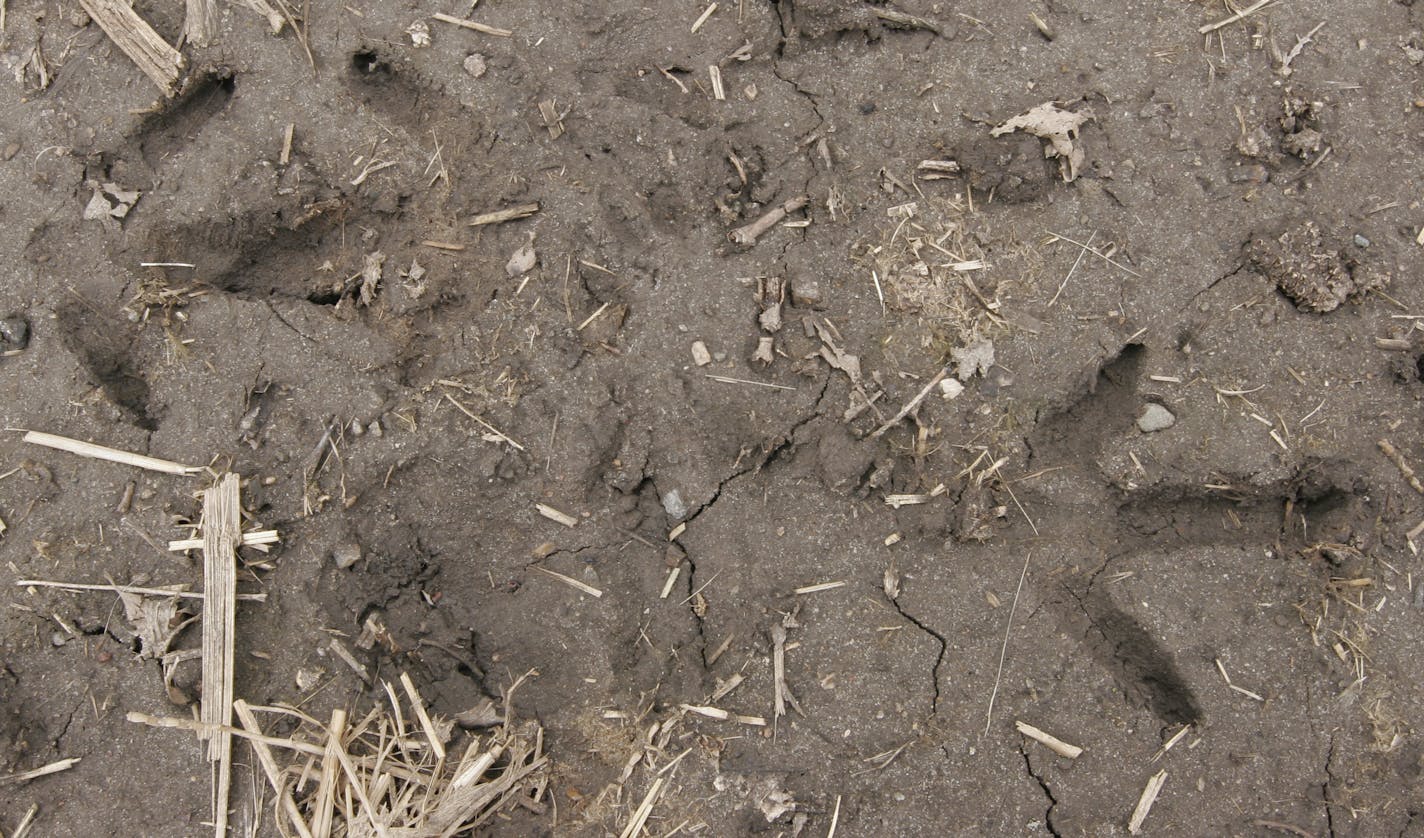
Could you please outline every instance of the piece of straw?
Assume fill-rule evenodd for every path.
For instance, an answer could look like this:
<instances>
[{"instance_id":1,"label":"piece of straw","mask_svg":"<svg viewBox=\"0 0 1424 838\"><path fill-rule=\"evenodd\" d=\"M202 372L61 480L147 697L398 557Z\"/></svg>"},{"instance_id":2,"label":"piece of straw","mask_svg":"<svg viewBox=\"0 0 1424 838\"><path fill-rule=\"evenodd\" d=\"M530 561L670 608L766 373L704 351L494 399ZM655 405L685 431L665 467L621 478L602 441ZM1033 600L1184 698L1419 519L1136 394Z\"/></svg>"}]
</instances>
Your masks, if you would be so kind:
<instances>
[{"instance_id":1,"label":"piece of straw","mask_svg":"<svg viewBox=\"0 0 1424 838\"><path fill-rule=\"evenodd\" d=\"M238 476L229 472L204 493L202 520L204 567L204 601L202 651L203 689L200 718L208 724L230 728L232 719L235 617L236 549L241 540L241 514ZM231 777L231 733L220 729L209 741L208 760L218 762L218 777L215 797L214 825L217 838L226 838Z\"/></svg>"},{"instance_id":2,"label":"piece of straw","mask_svg":"<svg viewBox=\"0 0 1424 838\"><path fill-rule=\"evenodd\" d=\"M403 672L400 677L401 683L415 711L423 731L431 746L432 751L438 760L445 760L446 752L442 743L427 712L422 699L408 673Z\"/></svg>"},{"instance_id":3,"label":"piece of straw","mask_svg":"<svg viewBox=\"0 0 1424 838\"><path fill-rule=\"evenodd\" d=\"M1016 721L1016 728L1024 735L1039 742L1061 756L1071 759L1075 759L1082 754L1083 748L1069 744L1049 734L1034 726L1021 721Z\"/></svg>"},{"instance_id":4,"label":"piece of straw","mask_svg":"<svg viewBox=\"0 0 1424 838\"><path fill-rule=\"evenodd\" d=\"M1135 835L1141 833L1141 827L1148 815L1158 796L1167 776L1167 772L1163 770L1152 776L1147 783L1131 816L1128 826L1129 833Z\"/></svg>"},{"instance_id":5,"label":"piece of straw","mask_svg":"<svg viewBox=\"0 0 1424 838\"><path fill-rule=\"evenodd\" d=\"M91 458L114 462L165 473L179 475L192 475L204 470L200 467L188 466L170 461L124 451L44 432L29 431L23 437L24 441Z\"/></svg>"}]
</instances>

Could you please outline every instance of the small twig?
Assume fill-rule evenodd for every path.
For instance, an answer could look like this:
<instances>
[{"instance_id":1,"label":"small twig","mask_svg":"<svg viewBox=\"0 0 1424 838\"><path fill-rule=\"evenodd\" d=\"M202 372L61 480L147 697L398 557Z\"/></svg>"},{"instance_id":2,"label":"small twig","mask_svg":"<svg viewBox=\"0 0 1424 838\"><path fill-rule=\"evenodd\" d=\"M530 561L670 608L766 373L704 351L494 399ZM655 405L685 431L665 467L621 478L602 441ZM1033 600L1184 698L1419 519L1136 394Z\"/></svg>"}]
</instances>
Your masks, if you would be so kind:
<instances>
[{"instance_id":1,"label":"small twig","mask_svg":"<svg viewBox=\"0 0 1424 838\"><path fill-rule=\"evenodd\" d=\"M1046 307L1051 308L1063 292L1086 254L1096 235L1096 231L1092 231L1087 241L1087 246L1081 248L1077 258L1055 293L1048 303Z\"/></svg>"},{"instance_id":2,"label":"small twig","mask_svg":"<svg viewBox=\"0 0 1424 838\"><path fill-rule=\"evenodd\" d=\"M1131 816L1128 826L1129 833L1135 835L1141 833L1141 827L1148 815L1165 782L1168 773L1164 770L1152 776L1147 783Z\"/></svg>"},{"instance_id":3,"label":"small twig","mask_svg":"<svg viewBox=\"0 0 1424 838\"><path fill-rule=\"evenodd\" d=\"M1325 24L1324 20L1305 35L1297 38L1295 45L1283 56L1278 56L1279 65L1277 72L1284 77L1290 76L1293 71L1291 64L1301 53L1306 46L1313 42L1313 37ZM1275 49L1273 41L1271 49Z\"/></svg>"},{"instance_id":4,"label":"small twig","mask_svg":"<svg viewBox=\"0 0 1424 838\"><path fill-rule=\"evenodd\" d=\"M163 92L165 96L172 97L186 62L182 55L161 37L127 4L119 0L78 0L84 10L124 54L128 56Z\"/></svg>"},{"instance_id":5,"label":"small twig","mask_svg":"<svg viewBox=\"0 0 1424 838\"><path fill-rule=\"evenodd\" d=\"M470 30L498 37L509 37L513 34L511 30L499 28L442 13L434 13L432 16L435 20L455 25Z\"/></svg>"},{"instance_id":6,"label":"small twig","mask_svg":"<svg viewBox=\"0 0 1424 838\"><path fill-rule=\"evenodd\" d=\"M537 565L535 569L567 585L597 598L603 597L603 591L564 574Z\"/></svg>"},{"instance_id":7,"label":"small twig","mask_svg":"<svg viewBox=\"0 0 1424 838\"><path fill-rule=\"evenodd\" d=\"M155 471L178 475L192 475L204 470L200 467L188 466L170 461L132 453L44 432L28 431L23 438L25 442L44 446L91 458L124 464Z\"/></svg>"},{"instance_id":8,"label":"small twig","mask_svg":"<svg viewBox=\"0 0 1424 838\"><path fill-rule=\"evenodd\" d=\"M402 672L399 679L415 711L423 731L437 760L443 760L446 754L445 750L426 709L424 702L407 672Z\"/></svg>"},{"instance_id":9,"label":"small twig","mask_svg":"<svg viewBox=\"0 0 1424 838\"><path fill-rule=\"evenodd\" d=\"M1099 258L1137 278L1142 278L1141 274L1114 260L1100 251L1094 250L1087 245L1057 233L1049 231L1049 234L1058 240L1062 240L1079 247Z\"/></svg>"},{"instance_id":10,"label":"small twig","mask_svg":"<svg viewBox=\"0 0 1424 838\"><path fill-rule=\"evenodd\" d=\"M39 768L3 776L0 776L0 785L23 782L52 774L58 773L70 769L82 759L75 757L62 759L48 764Z\"/></svg>"},{"instance_id":11,"label":"small twig","mask_svg":"<svg viewBox=\"0 0 1424 838\"><path fill-rule=\"evenodd\" d=\"M873 14L879 19L890 25L908 29L923 29L939 36L940 30L938 25L930 20L893 9L884 7L872 7Z\"/></svg>"},{"instance_id":12,"label":"small twig","mask_svg":"<svg viewBox=\"0 0 1424 838\"><path fill-rule=\"evenodd\" d=\"M1032 554L1028 551L1025 558L1008 617L995 680L986 715L986 724L984 735L989 733L992 722L993 708L1001 682L1013 620L1021 592L1028 570Z\"/></svg>"},{"instance_id":13,"label":"small twig","mask_svg":"<svg viewBox=\"0 0 1424 838\"><path fill-rule=\"evenodd\" d=\"M950 370L950 366L945 364L917 395L904 405L898 413L870 434L871 439L878 438L906 417L922 402L935 386L947 376Z\"/></svg>"},{"instance_id":14,"label":"small twig","mask_svg":"<svg viewBox=\"0 0 1424 838\"><path fill-rule=\"evenodd\" d=\"M1065 742L1049 734L1034 726L1021 721L1015 721L1016 729L1024 735L1037 741L1056 753L1070 759L1075 759L1082 754L1083 749Z\"/></svg>"},{"instance_id":15,"label":"small twig","mask_svg":"<svg viewBox=\"0 0 1424 838\"><path fill-rule=\"evenodd\" d=\"M754 385L774 389L794 391L797 388L789 386L717 375L707 374L707 378L723 383Z\"/></svg>"},{"instance_id":16,"label":"small twig","mask_svg":"<svg viewBox=\"0 0 1424 838\"><path fill-rule=\"evenodd\" d=\"M1277 1L1275 0L1260 0L1256 3L1228 17L1214 23L1201 26L1198 30L1200 34L1207 34L1246 18Z\"/></svg>"},{"instance_id":17,"label":"small twig","mask_svg":"<svg viewBox=\"0 0 1424 838\"><path fill-rule=\"evenodd\" d=\"M464 414L481 425L493 436L499 441L505 442L520 451L526 450L523 446L475 414L455 399L450 393L446 392L445 397Z\"/></svg>"},{"instance_id":18,"label":"small twig","mask_svg":"<svg viewBox=\"0 0 1424 838\"><path fill-rule=\"evenodd\" d=\"M528 217L540 211L540 204L536 202L528 202L499 210L482 213L476 216L469 222L467 226L480 226L503 223Z\"/></svg>"},{"instance_id":19,"label":"small twig","mask_svg":"<svg viewBox=\"0 0 1424 838\"><path fill-rule=\"evenodd\" d=\"M165 588L159 588L105 584L75 583L28 579L22 579L14 583L16 587L38 587L59 589L73 592L88 591L100 591L116 593L128 593L146 596L175 597L190 599L204 599L203 593ZM264 592L255 594L238 594L236 598L243 601L265 601L267 596Z\"/></svg>"},{"instance_id":20,"label":"small twig","mask_svg":"<svg viewBox=\"0 0 1424 838\"><path fill-rule=\"evenodd\" d=\"M805 207L809 202L809 196L803 195L790 199L769 211L752 223L736 229L729 233L729 238L735 243L746 246L750 246L756 244L758 237L773 227L789 214Z\"/></svg>"},{"instance_id":21,"label":"small twig","mask_svg":"<svg viewBox=\"0 0 1424 838\"><path fill-rule=\"evenodd\" d=\"M1315 838L1314 834L1306 830L1291 824L1276 821L1261 819L1257 819L1253 821L1253 825L1266 829L1270 829L1305 838Z\"/></svg>"},{"instance_id":22,"label":"small twig","mask_svg":"<svg viewBox=\"0 0 1424 838\"><path fill-rule=\"evenodd\" d=\"M1377 445L1385 456L1394 464L1401 473L1410 487L1420 494L1424 494L1424 483L1421 483L1414 470L1408 463L1401 452L1388 440L1383 438L1377 441Z\"/></svg>"}]
</instances>

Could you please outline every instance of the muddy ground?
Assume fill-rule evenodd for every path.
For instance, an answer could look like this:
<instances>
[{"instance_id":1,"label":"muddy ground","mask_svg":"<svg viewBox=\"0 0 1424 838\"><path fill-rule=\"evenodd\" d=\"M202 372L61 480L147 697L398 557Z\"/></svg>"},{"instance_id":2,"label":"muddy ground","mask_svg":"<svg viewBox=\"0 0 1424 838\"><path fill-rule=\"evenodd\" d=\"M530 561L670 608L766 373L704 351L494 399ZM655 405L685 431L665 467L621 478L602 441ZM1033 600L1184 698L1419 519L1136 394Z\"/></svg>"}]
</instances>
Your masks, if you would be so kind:
<instances>
[{"instance_id":1,"label":"muddy ground","mask_svg":"<svg viewBox=\"0 0 1424 838\"><path fill-rule=\"evenodd\" d=\"M1420 179L1424 8L1408 2L1281 2L1203 36L1231 10L1203 3L723 1L694 34L702 2L311 3L304 19L316 72L290 28L275 38L244 4L222 4L212 44L188 46L184 89L168 101L73 3L10 0L4 21L0 141L0 422L241 473L251 524L279 529L283 544L243 572L238 587L268 596L239 606L236 693L254 703L297 702L317 716L379 696L328 650L334 637L383 678L407 670L439 713L452 716L535 668L516 704L547 728L549 794L490 827L504 834L617 834L660 776L646 835L1120 835L1152 775L1167 774L1143 831L1163 835L1422 835L1424 575L1407 535L1424 517L1424 500L1378 442L1424 469ZM39 804L34 835L209 833L208 767L193 736L127 723L127 711L179 716L200 687L191 662L166 690L158 662L139 659L115 596L15 587L16 579L201 585L201 564L155 546L188 534L203 483L32 447L0 436L0 776L77 756L71 771L0 788L0 831ZM1051 160L1040 137L990 129L1045 102L1088 119ZM246 751L239 748L234 830L276 834ZM786 630L785 680L800 707L774 718L773 626ZM182 4L139 0L134 8L172 43L182 30ZM803 194L809 201L745 246L727 234ZM1021 719L1086 750L1069 760L1016 732ZM471 228L474 215L532 201L534 216ZM765 728L685 714L684 703L768 719ZM502 38L429 19L437 10L513 32ZM368 617L389 627L389 644L357 645ZM538 503L575 517L571 528L540 515ZM930 384L916 411L874 435ZM921 160L957 162L931 180ZM598 588L595 599L540 569ZM534 266L509 263L531 241Z\"/></svg>"}]
</instances>

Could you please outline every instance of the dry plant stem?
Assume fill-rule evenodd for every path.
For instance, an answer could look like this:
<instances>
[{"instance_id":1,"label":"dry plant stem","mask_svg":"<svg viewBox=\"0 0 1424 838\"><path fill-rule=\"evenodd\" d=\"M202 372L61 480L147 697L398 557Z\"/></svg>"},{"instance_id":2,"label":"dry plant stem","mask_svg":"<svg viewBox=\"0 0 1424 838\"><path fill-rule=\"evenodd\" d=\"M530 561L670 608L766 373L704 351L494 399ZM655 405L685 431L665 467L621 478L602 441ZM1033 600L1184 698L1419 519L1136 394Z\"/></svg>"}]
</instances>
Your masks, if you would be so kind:
<instances>
[{"instance_id":1,"label":"dry plant stem","mask_svg":"<svg viewBox=\"0 0 1424 838\"><path fill-rule=\"evenodd\" d=\"M267 545L280 542L280 538L277 530L261 530L248 532L243 534L240 542L242 546L250 546ZM193 538L180 540L168 541L167 551L179 551L202 548L204 543L202 538Z\"/></svg>"},{"instance_id":2,"label":"dry plant stem","mask_svg":"<svg viewBox=\"0 0 1424 838\"><path fill-rule=\"evenodd\" d=\"M282 14L272 7L267 0L242 0L243 4L253 11L264 16L267 20L273 35L279 35L286 21Z\"/></svg>"},{"instance_id":3,"label":"dry plant stem","mask_svg":"<svg viewBox=\"0 0 1424 838\"><path fill-rule=\"evenodd\" d=\"M1059 298L1084 258L1096 235L1096 231L1092 231L1088 239L1085 247L1081 248L1077 258L1046 307L1051 308Z\"/></svg>"},{"instance_id":4,"label":"dry plant stem","mask_svg":"<svg viewBox=\"0 0 1424 838\"><path fill-rule=\"evenodd\" d=\"M73 583L25 579L15 582L16 587L40 587L53 588L71 591L102 591L118 593L128 593L149 596L169 596L192 599L202 599L206 596L201 593L163 588L101 584ZM266 593L257 594L240 594L236 596L237 600L262 602L266 600Z\"/></svg>"},{"instance_id":5,"label":"dry plant stem","mask_svg":"<svg viewBox=\"0 0 1424 838\"><path fill-rule=\"evenodd\" d=\"M298 835L302 838L312 838L312 834L304 818L294 802L281 778L281 771L266 742L255 740L248 740L273 791L278 796L282 809L286 813ZM242 726L250 733L261 735L261 730L251 709L243 700L239 699L234 702L234 710Z\"/></svg>"},{"instance_id":6,"label":"dry plant stem","mask_svg":"<svg viewBox=\"0 0 1424 838\"><path fill-rule=\"evenodd\" d=\"M341 739L345 732L347 713L338 707L332 711L321 767L321 776L316 795L315 814L312 827L314 835L326 837L331 835L334 821L334 813L336 786L336 776L340 767L335 751L339 748Z\"/></svg>"},{"instance_id":7,"label":"dry plant stem","mask_svg":"<svg viewBox=\"0 0 1424 838\"><path fill-rule=\"evenodd\" d=\"M203 687L201 719L208 724L231 728L232 714L235 617L236 549L241 540L241 514L238 476L229 472L204 494L202 523L204 562L204 599L202 653ZM226 837L231 776L231 733L219 730L209 741L208 760L218 762L218 778L214 806L215 834L220 838Z\"/></svg>"},{"instance_id":8,"label":"dry plant stem","mask_svg":"<svg viewBox=\"0 0 1424 838\"><path fill-rule=\"evenodd\" d=\"M1049 234L1058 240L1064 241L1078 247L1136 278L1142 278L1141 274L1116 261L1100 251L1093 249L1086 244L1075 240L1049 230Z\"/></svg>"},{"instance_id":9,"label":"dry plant stem","mask_svg":"<svg viewBox=\"0 0 1424 838\"><path fill-rule=\"evenodd\" d=\"M734 230L729 233L730 240L737 244L748 246L755 244L759 236L776 225L790 213L804 208L809 202L809 196L803 195L788 200L781 205L774 208L766 213L754 222Z\"/></svg>"},{"instance_id":10,"label":"dry plant stem","mask_svg":"<svg viewBox=\"0 0 1424 838\"><path fill-rule=\"evenodd\" d=\"M878 438L909 415L927 396L935 386L947 376L950 370L949 365L945 365L916 396L909 401L897 414L878 428L870 435L871 440Z\"/></svg>"},{"instance_id":11,"label":"dry plant stem","mask_svg":"<svg viewBox=\"0 0 1424 838\"><path fill-rule=\"evenodd\" d=\"M79 0L80 4L99 27L163 92L165 96L171 97L185 63L181 54L164 40L127 4L119 0Z\"/></svg>"},{"instance_id":12,"label":"dry plant stem","mask_svg":"<svg viewBox=\"0 0 1424 838\"><path fill-rule=\"evenodd\" d=\"M1217 22L1199 27L1199 34L1207 34L1243 19L1272 4L1276 0L1259 0L1256 3L1228 17Z\"/></svg>"},{"instance_id":13,"label":"dry plant stem","mask_svg":"<svg viewBox=\"0 0 1424 838\"><path fill-rule=\"evenodd\" d=\"M1128 826L1129 833L1134 835L1140 834L1142 825L1149 813L1167 777L1167 772L1163 770L1152 776L1147 783L1131 816Z\"/></svg>"},{"instance_id":14,"label":"dry plant stem","mask_svg":"<svg viewBox=\"0 0 1424 838\"><path fill-rule=\"evenodd\" d=\"M988 705L984 735L988 734L991 728L994 705L1001 682L1013 620L1031 559L1032 553L1026 555L1008 617L995 680Z\"/></svg>"},{"instance_id":15,"label":"dry plant stem","mask_svg":"<svg viewBox=\"0 0 1424 838\"><path fill-rule=\"evenodd\" d=\"M1379 439L1377 445L1385 456L1395 465L1412 489L1421 494L1424 494L1424 483L1421 483L1414 470L1408 463L1400 451L1387 439Z\"/></svg>"},{"instance_id":16,"label":"dry plant stem","mask_svg":"<svg viewBox=\"0 0 1424 838\"><path fill-rule=\"evenodd\" d=\"M908 29L922 29L940 35L940 29L937 24L924 18L919 17L890 8L880 7L872 7L875 16L890 25Z\"/></svg>"},{"instance_id":17,"label":"dry plant stem","mask_svg":"<svg viewBox=\"0 0 1424 838\"><path fill-rule=\"evenodd\" d=\"M485 34L500 37L510 37L513 33L509 30L490 26L473 21L456 17L442 13L436 13L432 15L433 19Z\"/></svg>"},{"instance_id":18,"label":"dry plant stem","mask_svg":"<svg viewBox=\"0 0 1424 838\"><path fill-rule=\"evenodd\" d=\"M1262 819L1255 819L1252 824L1263 828L1275 830L1304 838L1314 838L1313 833L1299 827L1287 823Z\"/></svg>"},{"instance_id":19,"label":"dry plant stem","mask_svg":"<svg viewBox=\"0 0 1424 838\"><path fill-rule=\"evenodd\" d=\"M80 761L80 758L66 758L48 764L39 768L0 777L0 786L12 783L19 783L67 770L71 768Z\"/></svg>"},{"instance_id":20,"label":"dry plant stem","mask_svg":"<svg viewBox=\"0 0 1424 838\"><path fill-rule=\"evenodd\" d=\"M523 446L475 414L455 399L450 393L446 392L445 397L458 409L468 417L480 424L490 433L502 441L521 451L525 450Z\"/></svg>"},{"instance_id":21,"label":"dry plant stem","mask_svg":"<svg viewBox=\"0 0 1424 838\"><path fill-rule=\"evenodd\" d=\"M215 5L215 0L186 0L186 6L183 38L188 42L198 46L206 46L212 39L216 24L217 11Z\"/></svg>"},{"instance_id":22,"label":"dry plant stem","mask_svg":"<svg viewBox=\"0 0 1424 838\"><path fill-rule=\"evenodd\" d=\"M468 226L481 226L504 223L532 216L540 210L540 204L536 202L530 202L500 210L488 212L477 215L469 222Z\"/></svg>"},{"instance_id":23,"label":"dry plant stem","mask_svg":"<svg viewBox=\"0 0 1424 838\"><path fill-rule=\"evenodd\" d=\"M773 625L770 632L773 645L774 708L774 718L778 719L786 713L784 689L786 629L779 623Z\"/></svg>"},{"instance_id":24,"label":"dry plant stem","mask_svg":"<svg viewBox=\"0 0 1424 838\"><path fill-rule=\"evenodd\" d=\"M324 748L303 742L251 733L238 728L224 728L212 726L194 719L171 717L159 717L135 711L131 711L126 714L127 721L148 726L186 730L210 735L214 732L224 730L232 735L252 741L259 741L272 746L279 747L314 756L321 756L325 753ZM257 708L271 711L275 708Z\"/></svg>"},{"instance_id":25,"label":"dry plant stem","mask_svg":"<svg viewBox=\"0 0 1424 838\"><path fill-rule=\"evenodd\" d=\"M536 569L561 582L596 598L601 598L603 595L603 591L564 574L545 568L536 566Z\"/></svg>"},{"instance_id":26,"label":"dry plant stem","mask_svg":"<svg viewBox=\"0 0 1424 838\"><path fill-rule=\"evenodd\" d=\"M632 817L620 834L620 838L633 838L641 833L647 821L657 797L667 778L659 777L654 780L652 785Z\"/></svg>"},{"instance_id":27,"label":"dry plant stem","mask_svg":"<svg viewBox=\"0 0 1424 838\"><path fill-rule=\"evenodd\" d=\"M201 472L203 468L184 465L170 461L124 451L53 434L35 431L27 431L22 439L26 442L44 446L91 458L124 464L159 472L177 475L189 475Z\"/></svg>"},{"instance_id":28,"label":"dry plant stem","mask_svg":"<svg viewBox=\"0 0 1424 838\"><path fill-rule=\"evenodd\" d=\"M1061 756L1071 759L1075 759L1082 754L1083 749L1065 742L1049 734L1034 726L1021 721L1016 721L1016 727L1020 733L1039 742Z\"/></svg>"},{"instance_id":29,"label":"dry plant stem","mask_svg":"<svg viewBox=\"0 0 1424 838\"><path fill-rule=\"evenodd\" d=\"M11 838L28 838L30 831L39 812L39 804L34 802L26 812L12 834ZM4 5L3 0L0 0L0 29L3 29L3 16Z\"/></svg>"},{"instance_id":30,"label":"dry plant stem","mask_svg":"<svg viewBox=\"0 0 1424 838\"><path fill-rule=\"evenodd\" d=\"M400 681L415 711L424 733L437 760L444 761L446 754L445 749L436 732L422 699L408 673L401 673Z\"/></svg>"}]
</instances>

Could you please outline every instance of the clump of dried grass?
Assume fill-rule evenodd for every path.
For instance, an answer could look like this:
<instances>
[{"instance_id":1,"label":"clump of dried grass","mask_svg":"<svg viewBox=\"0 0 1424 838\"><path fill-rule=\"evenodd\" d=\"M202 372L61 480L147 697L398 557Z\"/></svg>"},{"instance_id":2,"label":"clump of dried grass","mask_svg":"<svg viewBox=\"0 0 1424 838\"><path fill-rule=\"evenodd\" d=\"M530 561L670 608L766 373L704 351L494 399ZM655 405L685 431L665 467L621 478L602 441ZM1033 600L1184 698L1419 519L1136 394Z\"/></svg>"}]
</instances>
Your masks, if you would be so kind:
<instances>
[{"instance_id":1,"label":"clump of dried grass","mask_svg":"<svg viewBox=\"0 0 1424 838\"><path fill-rule=\"evenodd\" d=\"M243 729L224 728L248 740L272 792L274 821L283 836L344 836L352 838L381 835L421 838L462 834L517 806L542 815L548 780L548 758L543 751L543 728L535 721L515 721L511 696L531 673L516 680L506 691L502 712L482 712L472 724L462 718L461 725L486 728L484 732L462 732L454 720L430 715L414 685L402 678L407 701L403 703L396 688L383 681L387 700L375 704L354 724L340 708L326 724L292 706L250 706L239 700L233 705ZM263 734L257 714L279 717L297 728L286 739ZM181 719L162 719L130 713L131 721L203 731L213 726Z\"/></svg>"},{"instance_id":2,"label":"clump of dried grass","mask_svg":"<svg viewBox=\"0 0 1424 838\"><path fill-rule=\"evenodd\" d=\"M1009 325L1001 315L1000 293L1005 289L1006 265L992 263L988 251L993 240L983 215L975 214L964 199L959 197L923 197L887 209L885 224L880 225L876 238L858 245L852 258L872 273L886 308L917 318L923 346L947 359L949 350L1003 333ZM1019 261L1023 249L1015 250L1010 243L1003 243L994 259Z\"/></svg>"}]
</instances>

